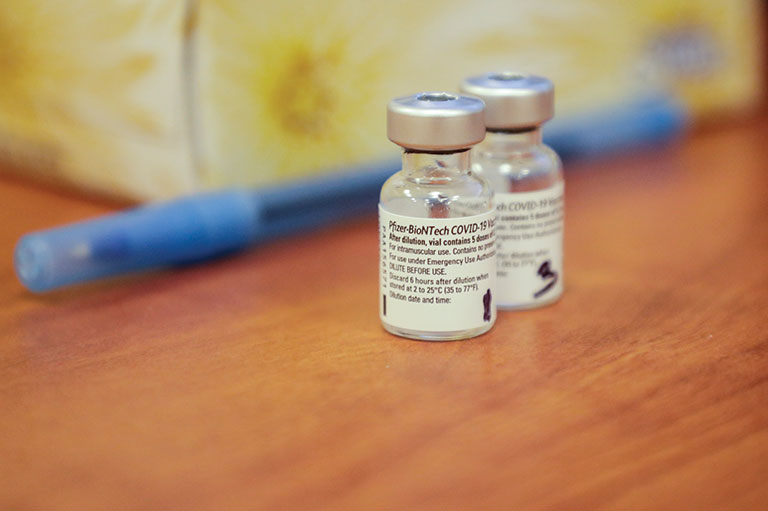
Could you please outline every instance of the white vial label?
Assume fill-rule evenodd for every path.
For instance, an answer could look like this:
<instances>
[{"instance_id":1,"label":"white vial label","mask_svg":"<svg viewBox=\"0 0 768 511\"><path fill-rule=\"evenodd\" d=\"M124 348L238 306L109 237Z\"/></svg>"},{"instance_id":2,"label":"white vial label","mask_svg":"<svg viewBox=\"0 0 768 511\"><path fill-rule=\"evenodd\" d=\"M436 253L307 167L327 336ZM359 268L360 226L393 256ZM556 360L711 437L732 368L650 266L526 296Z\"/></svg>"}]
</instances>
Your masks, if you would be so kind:
<instances>
[{"instance_id":1,"label":"white vial label","mask_svg":"<svg viewBox=\"0 0 768 511\"><path fill-rule=\"evenodd\" d=\"M497 214L496 232L497 238L497 304L501 307L532 307L539 303L546 303L554 300L562 294L563 280L563 198L564 186L562 182L547 189L533 192L499 193L495 195Z\"/></svg>"},{"instance_id":2,"label":"white vial label","mask_svg":"<svg viewBox=\"0 0 768 511\"><path fill-rule=\"evenodd\" d=\"M494 294L496 269L495 252L494 211L462 218L415 218L390 213L379 205L380 264L380 284L379 307L381 320L394 327L408 330L446 332L477 328L495 321L496 311Z\"/></svg>"}]
</instances>

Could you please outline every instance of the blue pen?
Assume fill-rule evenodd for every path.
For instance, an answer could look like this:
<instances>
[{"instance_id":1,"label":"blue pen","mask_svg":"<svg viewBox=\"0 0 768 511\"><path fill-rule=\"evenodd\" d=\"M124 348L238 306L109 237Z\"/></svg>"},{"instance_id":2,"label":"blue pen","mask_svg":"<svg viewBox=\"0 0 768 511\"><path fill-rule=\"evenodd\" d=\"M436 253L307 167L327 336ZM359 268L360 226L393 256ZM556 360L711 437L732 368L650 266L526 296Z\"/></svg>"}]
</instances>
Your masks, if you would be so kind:
<instances>
[{"instance_id":1,"label":"blue pen","mask_svg":"<svg viewBox=\"0 0 768 511\"><path fill-rule=\"evenodd\" d=\"M366 171L348 172L256 190L232 189L203 193L166 202L145 205L123 212L25 235L17 243L14 256L16 272L21 282L31 291L43 292L69 285L141 270L203 260L237 250L252 244L282 235L314 228L374 211L381 185L396 169L394 161Z\"/></svg>"},{"instance_id":2,"label":"blue pen","mask_svg":"<svg viewBox=\"0 0 768 511\"><path fill-rule=\"evenodd\" d=\"M32 291L41 292L109 276L207 259L278 236L311 229L358 215L374 211L380 186L398 167L397 163L389 162L372 169L360 169L258 190L234 189L196 195L167 202L148 205L92 220L25 235L17 244L15 254L16 272L22 283ZM545 130L544 139L565 159L596 155L666 142L682 131L688 120L688 113L679 101L667 96L659 95L554 122Z\"/></svg>"}]
</instances>

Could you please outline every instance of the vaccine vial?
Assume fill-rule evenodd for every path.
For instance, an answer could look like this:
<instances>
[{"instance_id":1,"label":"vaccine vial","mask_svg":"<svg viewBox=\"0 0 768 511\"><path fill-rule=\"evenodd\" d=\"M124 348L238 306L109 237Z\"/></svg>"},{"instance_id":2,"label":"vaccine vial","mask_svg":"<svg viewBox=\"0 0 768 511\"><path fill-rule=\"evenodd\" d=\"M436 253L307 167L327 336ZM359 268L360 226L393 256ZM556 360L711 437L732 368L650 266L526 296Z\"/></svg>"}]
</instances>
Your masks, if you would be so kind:
<instances>
[{"instance_id":1,"label":"vaccine vial","mask_svg":"<svg viewBox=\"0 0 768 511\"><path fill-rule=\"evenodd\" d=\"M461 92L481 98L486 104L487 137L473 151L473 170L487 180L495 191L497 250L497 304L500 309L521 309L537 307L557 301L563 292L563 203L564 181L560 159L552 149L542 143L541 125L554 116L554 88L551 81L542 77L514 72L495 72L469 78L462 83Z\"/></svg>"},{"instance_id":2,"label":"vaccine vial","mask_svg":"<svg viewBox=\"0 0 768 511\"><path fill-rule=\"evenodd\" d=\"M414 339L439 341L471 338L490 330L496 319L495 294L495 211L493 207L493 193L487 182L474 174L471 168L470 148L485 138L484 103L476 98L441 92L428 92L393 99L387 107L387 138L403 148L403 168L387 180L381 191L379 207L380 273L379 311L383 327L393 334Z\"/></svg>"}]
</instances>

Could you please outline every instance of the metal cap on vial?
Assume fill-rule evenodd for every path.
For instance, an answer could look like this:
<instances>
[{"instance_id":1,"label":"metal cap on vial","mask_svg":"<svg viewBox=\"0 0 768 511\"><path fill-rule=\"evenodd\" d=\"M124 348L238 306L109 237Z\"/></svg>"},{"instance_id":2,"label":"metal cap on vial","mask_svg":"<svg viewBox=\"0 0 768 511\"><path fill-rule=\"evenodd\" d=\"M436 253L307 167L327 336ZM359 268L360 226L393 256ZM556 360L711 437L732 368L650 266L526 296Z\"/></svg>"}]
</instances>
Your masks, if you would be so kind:
<instances>
[{"instance_id":1,"label":"metal cap on vial","mask_svg":"<svg viewBox=\"0 0 768 511\"><path fill-rule=\"evenodd\" d=\"M409 149L428 151L445 151L466 149L480 142L485 138L484 102L477 98L442 92L425 92L417 94L396 98L389 102L387 109L387 135L392 142Z\"/></svg>"},{"instance_id":2,"label":"metal cap on vial","mask_svg":"<svg viewBox=\"0 0 768 511\"><path fill-rule=\"evenodd\" d=\"M542 77L521 73L506 71L504 72L493 72L465 79L461 85L462 92L481 98L486 104L486 113L485 118L486 126L491 129L523 129L537 126L552 118L554 114L554 87L551 81Z\"/></svg>"}]
</instances>

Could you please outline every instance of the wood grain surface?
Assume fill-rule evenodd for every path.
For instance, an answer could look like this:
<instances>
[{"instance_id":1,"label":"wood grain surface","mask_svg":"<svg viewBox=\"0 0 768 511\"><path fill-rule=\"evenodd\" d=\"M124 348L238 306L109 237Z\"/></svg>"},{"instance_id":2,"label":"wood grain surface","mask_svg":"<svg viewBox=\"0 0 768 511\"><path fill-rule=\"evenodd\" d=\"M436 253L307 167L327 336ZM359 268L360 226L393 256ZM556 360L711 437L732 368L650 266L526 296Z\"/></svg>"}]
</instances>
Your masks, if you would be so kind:
<instances>
[{"instance_id":1,"label":"wood grain surface","mask_svg":"<svg viewBox=\"0 0 768 511\"><path fill-rule=\"evenodd\" d=\"M568 165L566 199L566 291L560 303L539 310L501 314L492 332L470 341L446 343L411 342L384 333L377 318L377 238L375 214L351 224L277 242L203 266L192 266L37 296L25 292L12 275L11 248L21 233L107 212L112 206L6 178L0 184L0 510L268 509L677 509L768 509L768 121L764 119L698 133L664 149Z\"/></svg>"}]
</instances>

